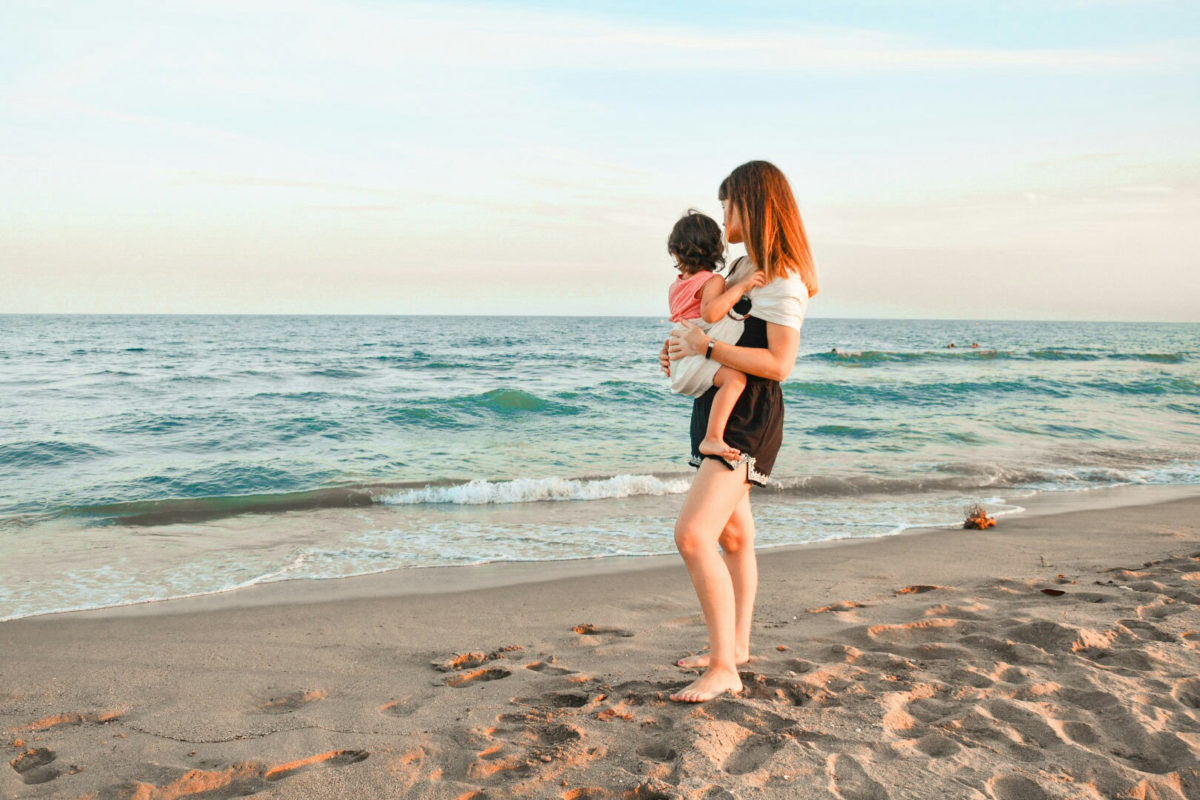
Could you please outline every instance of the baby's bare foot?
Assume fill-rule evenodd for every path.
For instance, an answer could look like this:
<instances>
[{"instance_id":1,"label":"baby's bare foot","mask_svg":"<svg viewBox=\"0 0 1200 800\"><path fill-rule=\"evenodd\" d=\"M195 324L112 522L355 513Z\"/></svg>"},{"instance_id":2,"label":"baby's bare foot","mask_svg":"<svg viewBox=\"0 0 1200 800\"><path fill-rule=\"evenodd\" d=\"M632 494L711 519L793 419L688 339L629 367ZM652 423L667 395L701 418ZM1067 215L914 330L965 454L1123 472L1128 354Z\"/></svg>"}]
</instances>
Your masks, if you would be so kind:
<instances>
[{"instance_id":1,"label":"baby's bare foot","mask_svg":"<svg viewBox=\"0 0 1200 800\"><path fill-rule=\"evenodd\" d=\"M724 669L710 669L693 682L679 691L669 696L671 700L678 702L690 702L695 703L708 701L727 692L738 694L743 691L743 685L736 671Z\"/></svg>"},{"instance_id":2,"label":"baby's bare foot","mask_svg":"<svg viewBox=\"0 0 1200 800\"><path fill-rule=\"evenodd\" d=\"M687 669L704 668L708 667L710 663L710 657L708 653L704 653L683 658L677 661L677 666ZM751 660L748 653L739 652L735 654L735 664L739 665L748 663Z\"/></svg>"},{"instance_id":3,"label":"baby's bare foot","mask_svg":"<svg viewBox=\"0 0 1200 800\"><path fill-rule=\"evenodd\" d=\"M722 439L714 437L706 437L700 444L698 449L701 454L718 456L730 460L738 460L741 456L740 452L726 444Z\"/></svg>"}]
</instances>

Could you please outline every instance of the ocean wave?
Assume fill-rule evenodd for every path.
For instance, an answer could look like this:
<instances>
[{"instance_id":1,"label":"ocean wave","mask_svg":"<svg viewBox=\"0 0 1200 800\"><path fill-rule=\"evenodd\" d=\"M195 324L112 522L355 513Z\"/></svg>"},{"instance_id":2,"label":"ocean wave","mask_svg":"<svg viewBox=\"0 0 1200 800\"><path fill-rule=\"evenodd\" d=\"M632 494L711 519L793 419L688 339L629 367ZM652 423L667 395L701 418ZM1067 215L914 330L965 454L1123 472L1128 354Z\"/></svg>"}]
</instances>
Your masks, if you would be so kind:
<instances>
[{"instance_id":1,"label":"ocean wave","mask_svg":"<svg viewBox=\"0 0 1200 800\"><path fill-rule=\"evenodd\" d=\"M469 411L485 410L503 416L529 412L558 415L571 415L579 413L580 409L575 406L553 401L519 389L498 388L482 393L452 398L427 401L424 405L444 405L451 408Z\"/></svg>"},{"instance_id":2,"label":"ocean wave","mask_svg":"<svg viewBox=\"0 0 1200 800\"><path fill-rule=\"evenodd\" d=\"M956 349L914 351L889 351L836 349L828 352L814 353L803 356L805 360L822 361L837 364L850 364L864 366L874 364L917 362L954 359L963 360L971 359L984 360L1015 357L1012 352L969 348L961 350Z\"/></svg>"},{"instance_id":3,"label":"ocean wave","mask_svg":"<svg viewBox=\"0 0 1200 800\"><path fill-rule=\"evenodd\" d=\"M806 433L812 435L837 438L860 439L872 439L887 435L886 431L855 426L830 424L816 426L807 430Z\"/></svg>"},{"instance_id":4,"label":"ocean wave","mask_svg":"<svg viewBox=\"0 0 1200 800\"><path fill-rule=\"evenodd\" d=\"M995 380L942 381L881 381L872 383L844 381L788 381L781 385L786 398L815 399L849 403L877 402L920 409L936 405L959 404L972 398L994 395L1025 395L1059 398L1088 396L1085 390L1102 394L1137 395L1172 395L1195 396L1200 390L1200 383L1188 377L1164 375L1159 377L1125 381L1105 379L1062 381L1038 378Z\"/></svg>"},{"instance_id":5,"label":"ocean wave","mask_svg":"<svg viewBox=\"0 0 1200 800\"><path fill-rule=\"evenodd\" d=\"M1107 358L1115 360L1129 360L1144 361L1158 363L1180 363L1186 360L1188 356L1183 353L1133 353L1125 354L1119 353L1117 354L1109 354Z\"/></svg>"},{"instance_id":6,"label":"ocean wave","mask_svg":"<svg viewBox=\"0 0 1200 800\"><path fill-rule=\"evenodd\" d=\"M849 403L875 402L892 404L900 407L927 408L934 405L960 404L966 399L998 394L1025 394L1063 398L1072 396L1071 385L1038 379L1020 380L901 383L856 383L788 381L781 386L785 397L799 399L815 399Z\"/></svg>"},{"instance_id":7,"label":"ocean wave","mask_svg":"<svg viewBox=\"0 0 1200 800\"><path fill-rule=\"evenodd\" d=\"M805 496L838 497L856 495L912 495L933 492L967 492L995 489L1015 489L1065 490L1129 484L1200 484L1200 462L1176 462L1153 467L1131 467L1087 466L1031 468L981 464L945 464L926 473L903 477L887 477L868 475L787 477L776 480L770 488L775 492Z\"/></svg>"},{"instance_id":8,"label":"ocean wave","mask_svg":"<svg viewBox=\"0 0 1200 800\"><path fill-rule=\"evenodd\" d=\"M357 368L333 367L324 367L306 372L305 375L315 377L326 377L342 379L348 379L364 377L370 374L368 371Z\"/></svg>"},{"instance_id":9,"label":"ocean wave","mask_svg":"<svg viewBox=\"0 0 1200 800\"><path fill-rule=\"evenodd\" d=\"M83 442L79 442L45 440L43 441L25 441L0 444L0 464L6 467L25 469L43 467L61 466L112 455L110 450Z\"/></svg>"},{"instance_id":10,"label":"ocean wave","mask_svg":"<svg viewBox=\"0 0 1200 800\"><path fill-rule=\"evenodd\" d=\"M633 474L576 478L553 477L449 482L365 483L295 491L269 491L237 495L180 496L180 490L207 488L164 478L147 482L137 492L175 493L162 499L102 503L66 507L62 513L95 518L106 524L141 526L197 522L249 513L278 513L301 510L364 507L376 504L398 506L422 504L474 505L603 500L639 496L660 496L686 493L691 483L692 473L674 474ZM1149 459L1143 466L1089 464L1031 467L984 463L943 463L896 477L864 474L796 476L776 475L765 491L801 497L842 497L860 495L920 495L932 493L969 493L999 489L1067 490L1127 484L1200 484L1200 462ZM278 482L282 476L257 476L261 480ZM222 484L221 475L214 475L210 488Z\"/></svg>"},{"instance_id":11,"label":"ocean wave","mask_svg":"<svg viewBox=\"0 0 1200 800\"><path fill-rule=\"evenodd\" d=\"M645 381L606 380L584 390L560 392L554 395L558 400L592 402L600 404L621 403L639 404L669 402L678 396L671 392L665 376L663 381L653 383Z\"/></svg>"},{"instance_id":12,"label":"ocean wave","mask_svg":"<svg viewBox=\"0 0 1200 800\"><path fill-rule=\"evenodd\" d=\"M811 353L802 357L806 360L857 366L919 362L1014 360L1035 361L1093 361L1104 360L1141 361L1159 363L1181 363L1189 359L1190 353L1121 352L1107 353L1081 349L1057 348L1044 348L1025 351L961 347L933 350L893 351L835 349L829 352Z\"/></svg>"},{"instance_id":13,"label":"ocean wave","mask_svg":"<svg viewBox=\"0 0 1200 800\"><path fill-rule=\"evenodd\" d=\"M533 416L564 417L578 415L582 409L578 406L561 400L572 398L572 393L561 393L550 399L521 390L500 388L481 393L446 397L432 397L408 399L394 403L374 404L364 407L364 412L392 424L423 429L467 430L478 429L482 418L511 418L529 415Z\"/></svg>"},{"instance_id":14,"label":"ocean wave","mask_svg":"<svg viewBox=\"0 0 1200 800\"><path fill-rule=\"evenodd\" d=\"M642 495L680 494L688 490L691 476L618 475L609 477L572 479L558 477L491 481L479 480L451 483L382 483L349 485L290 492L269 492L252 494L181 497L71 506L65 513L102 519L110 523L137 526L198 522L248 513L276 513L315 509L364 507L372 505L453 504L471 505L566 500L597 500Z\"/></svg>"},{"instance_id":15,"label":"ocean wave","mask_svg":"<svg viewBox=\"0 0 1200 800\"><path fill-rule=\"evenodd\" d=\"M477 505L553 501L584 501L619 498L640 495L654 496L685 493L691 484L688 478L662 478L651 475L619 475L607 478L585 479L568 479L559 477L518 479L505 481L474 480L463 484L448 486L427 486L378 497L376 501L389 505L437 504Z\"/></svg>"},{"instance_id":16,"label":"ocean wave","mask_svg":"<svg viewBox=\"0 0 1200 800\"><path fill-rule=\"evenodd\" d=\"M204 521L246 513L280 513L290 511L332 508L367 507L374 503L371 488L359 486L345 486L293 492L194 497L170 497L162 499L106 503L69 507L66 512L77 515L107 518L125 525L163 525Z\"/></svg>"},{"instance_id":17,"label":"ocean wave","mask_svg":"<svg viewBox=\"0 0 1200 800\"><path fill-rule=\"evenodd\" d=\"M1117 394L1139 394L1156 395L1169 394L1196 395L1200 390L1200 383L1193 379L1182 376L1165 376L1156 378L1131 381L1097 380L1081 382L1080 386Z\"/></svg>"}]
</instances>

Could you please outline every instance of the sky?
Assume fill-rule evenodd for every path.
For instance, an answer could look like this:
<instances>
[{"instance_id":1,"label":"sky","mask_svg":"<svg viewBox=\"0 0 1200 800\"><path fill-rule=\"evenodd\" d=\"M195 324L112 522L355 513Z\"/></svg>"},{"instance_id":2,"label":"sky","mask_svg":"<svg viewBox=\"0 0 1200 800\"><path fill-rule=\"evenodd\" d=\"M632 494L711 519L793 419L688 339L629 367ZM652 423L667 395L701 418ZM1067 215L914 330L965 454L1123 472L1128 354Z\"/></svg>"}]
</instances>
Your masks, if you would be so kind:
<instances>
[{"instance_id":1,"label":"sky","mask_svg":"<svg viewBox=\"0 0 1200 800\"><path fill-rule=\"evenodd\" d=\"M0 5L0 313L257 313L666 315L667 287L675 275L664 242L677 217L691 207L720 218L717 185L738 163L765 158L784 170L796 194L818 265L822 287L809 313L829 317L1200 321L1200 2L1093 0L815 0L811 2L420 3L247 0L60 3L5 0Z\"/></svg>"}]
</instances>

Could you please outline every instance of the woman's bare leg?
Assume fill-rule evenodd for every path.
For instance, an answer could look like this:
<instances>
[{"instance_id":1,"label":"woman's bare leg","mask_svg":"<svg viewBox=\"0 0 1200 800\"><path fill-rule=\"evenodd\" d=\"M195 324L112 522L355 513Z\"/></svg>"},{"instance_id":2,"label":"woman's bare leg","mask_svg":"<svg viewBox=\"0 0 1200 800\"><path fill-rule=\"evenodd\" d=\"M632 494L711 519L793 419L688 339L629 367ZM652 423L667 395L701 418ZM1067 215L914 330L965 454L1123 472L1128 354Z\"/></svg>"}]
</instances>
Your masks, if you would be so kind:
<instances>
[{"instance_id":1,"label":"woman's bare leg","mask_svg":"<svg viewBox=\"0 0 1200 800\"><path fill-rule=\"evenodd\" d=\"M704 673L690 685L670 696L673 701L702 702L717 696L728 690L738 692L743 688L736 667L736 623L735 594L730 569L717 550L718 540L742 499L746 496L746 464L731 471L723 464L711 459L704 459L690 489L676 525L675 541L687 567L699 599L708 629L710 644L710 664Z\"/></svg>"},{"instance_id":2,"label":"woman's bare leg","mask_svg":"<svg viewBox=\"0 0 1200 800\"><path fill-rule=\"evenodd\" d=\"M757 590L758 578L756 556L754 546L755 529L749 499L749 486L733 512L719 538L723 559L730 574L733 586L735 611L735 664L741 664L749 662L749 642ZM702 668L708 666L710 659L708 654L699 654L682 659L676 664L686 668Z\"/></svg>"}]
</instances>

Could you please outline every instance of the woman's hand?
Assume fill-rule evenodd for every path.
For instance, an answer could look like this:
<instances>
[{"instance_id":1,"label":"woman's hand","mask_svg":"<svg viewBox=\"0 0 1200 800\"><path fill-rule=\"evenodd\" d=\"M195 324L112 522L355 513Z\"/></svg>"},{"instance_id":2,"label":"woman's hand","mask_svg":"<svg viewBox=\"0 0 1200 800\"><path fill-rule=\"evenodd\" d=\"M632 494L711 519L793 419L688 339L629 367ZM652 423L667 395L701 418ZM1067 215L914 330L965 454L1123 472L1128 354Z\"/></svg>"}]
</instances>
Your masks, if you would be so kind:
<instances>
[{"instance_id":1,"label":"woman's hand","mask_svg":"<svg viewBox=\"0 0 1200 800\"><path fill-rule=\"evenodd\" d=\"M675 328L668 342L668 348L669 360L674 361L692 355L699 355L705 353L710 338L696 325L685 320L680 322L680 328ZM680 329L684 329L681 333Z\"/></svg>"},{"instance_id":2,"label":"woman's hand","mask_svg":"<svg viewBox=\"0 0 1200 800\"><path fill-rule=\"evenodd\" d=\"M667 377L670 377L670 360L668 356L668 351L670 343L670 339L666 339L660 351L659 356L659 360L660 366Z\"/></svg>"}]
</instances>

